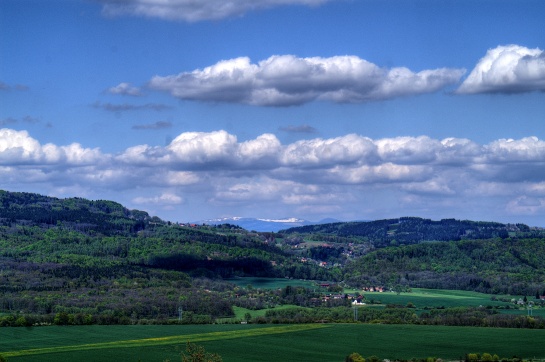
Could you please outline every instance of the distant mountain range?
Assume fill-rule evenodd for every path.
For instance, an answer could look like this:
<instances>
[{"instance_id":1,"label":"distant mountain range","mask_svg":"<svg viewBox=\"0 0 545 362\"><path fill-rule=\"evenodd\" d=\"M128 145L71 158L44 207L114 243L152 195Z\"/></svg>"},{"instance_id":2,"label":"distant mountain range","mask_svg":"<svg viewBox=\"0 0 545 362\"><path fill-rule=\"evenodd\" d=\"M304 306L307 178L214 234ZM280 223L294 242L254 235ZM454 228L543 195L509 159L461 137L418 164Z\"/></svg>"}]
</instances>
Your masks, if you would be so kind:
<instances>
[{"instance_id":1,"label":"distant mountain range","mask_svg":"<svg viewBox=\"0 0 545 362\"><path fill-rule=\"evenodd\" d=\"M321 224L339 222L339 220L330 218L321 220L316 222L295 218L266 219L239 217L226 217L224 218L220 218L197 221L193 223L200 224L216 225L225 224L230 224L239 226L249 231L268 232L277 232L281 230L296 227Z\"/></svg>"}]
</instances>

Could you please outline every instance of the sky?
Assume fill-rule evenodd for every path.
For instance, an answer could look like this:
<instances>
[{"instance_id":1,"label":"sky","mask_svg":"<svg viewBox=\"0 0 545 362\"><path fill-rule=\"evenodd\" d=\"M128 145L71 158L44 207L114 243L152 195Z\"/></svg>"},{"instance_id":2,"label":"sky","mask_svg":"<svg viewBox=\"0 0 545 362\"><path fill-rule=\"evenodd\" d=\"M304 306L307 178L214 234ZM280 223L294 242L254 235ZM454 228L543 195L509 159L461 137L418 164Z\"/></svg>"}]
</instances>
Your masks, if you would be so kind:
<instances>
[{"instance_id":1,"label":"sky","mask_svg":"<svg viewBox=\"0 0 545 362\"><path fill-rule=\"evenodd\" d=\"M0 189L53 196L112 200L170 221L186 222L223 217L250 217L272 219L293 217L314 221L330 218L346 221L418 216L435 220L451 218L545 226L545 2L540 0L19 0L0 0Z\"/></svg>"}]
</instances>

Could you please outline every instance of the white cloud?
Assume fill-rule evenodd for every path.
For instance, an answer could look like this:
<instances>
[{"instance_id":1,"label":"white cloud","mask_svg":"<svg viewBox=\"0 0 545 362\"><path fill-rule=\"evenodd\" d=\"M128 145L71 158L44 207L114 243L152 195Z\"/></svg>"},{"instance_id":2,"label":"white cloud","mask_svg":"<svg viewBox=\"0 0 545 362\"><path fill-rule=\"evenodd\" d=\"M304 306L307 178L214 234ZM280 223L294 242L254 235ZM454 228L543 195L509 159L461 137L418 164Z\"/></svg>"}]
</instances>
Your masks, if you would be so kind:
<instances>
[{"instance_id":1,"label":"white cloud","mask_svg":"<svg viewBox=\"0 0 545 362\"><path fill-rule=\"evenodd\" d=\"M508 45L504 46L499 46L493 49L488 50L486 55L481 59L462 84L458 89L457 93L464 94L487 93L515 93L537 91L545 91L545 52L538 48L532 49L517 45Z\"/></svg>"},{"instance_id":2,"label":"white cloud","mask_svg":"<svg viewBox=\"0 0 545 362\"><path fill-rule=\"evenodd\" d=\"M51 144L46 144L42 146L37 140L29 136L28 131L18 131L5 128L0 130L0 164L45 164L62 162L68 165L77 166L92 164L101 160L102 156L98 148L93 149L83 148L80 144L74 143L67 146L58 146Z\"/></svg>"},{"instance_id":3,"label":"white cloud","mask_svg":"<svg viewBox=\"0 0 545 362\"><path fill-rule=\"evenodd\" d=\"M444 195L455 195L456 192L452 189L448 182L442 179L430 179L423 182L417 183L408 183L403 185L403 189L412 193L421 194Z\"/></svg>"},{"instance_id":4,"label":"white cloud","mask_svg":"<svg viewBox=\"0 0 545 362\"><path fill-rule=\"evenodd\" d=\"M108 92L112 94L120 95L137 96L141 96L142 94L139 88L133 86L129 83L123 82L116 86L108 89Z\"/></svg>"},{"instance_id":5,"label":"white cloud","mask_svg":"<svg viewBox=\"0 0 545 362\"><path fill-rule=\"evenodd\" d=\"M170 171L170 170L163 173L160 173L157 178L155 184L160 185L165 184L169 186L183 186L195 184L199 182L200 180L199 176L195 172L179 171Z\"/></svg>"},{"instance_id":6,"label":"white cloud","mask_svg":"<svg viewBox=\"0 0 545 362\"><path fill-rule=\"evenodd\" d=\"M172 205L177 205L182 203L183 199L175 194L169 193L164 193L160 195L152 197L137 197L132 200L135 204L151 204Z\"/></svg>"},{"instance_id":7,"label":"white cloud","mask_svg":"<svg viewBox=\"0 0 545 362\"><path fill-rule=\"evenodd\" d=\"M236 154L237 144L237 140L236 136L229 134L225 131L210 132L212 133L198 132L192 132L182 133L171 142L166 148L169 152L169 158L174 161L178 161L187 164L207 164L211 165L218 162L225 162L229 163Z\"/></svg>"},{"instance_id":8,"label":"white cloud","mask_svg":"<svg viewBox=\"0 0 545 362\"><path fill-rule=\"evenodd\" d=\"M345 136L331 139L324 139L302 140L286 146L281 155L281 163L286 166L313 167L322 167L326 165L349 164L370 163L374 163L377 158L376 151L376 146L371 139L353 134L350 134Z\"/></svg>"},{"instance_id":9,"label":"white cloud","mask_svg":"<svg viewBox=\"0 0 545 362\"><path fill-rule=\"evenodd\" d=\"M247 141L240 144L238 154L241 163L248 164L254 164L256 166L260 164L266 168L268 162L274 162L281 150L281 144L274 134L265 134L258 137L254 140Z\"/></svg>"},{"instance_id":10,"label":"white cloud","mask_svg":"<svg viewBox=\"0 0 545 362\"><path fill-rule=\"evenodd\" d=\"M237 137L225 131L182 133L166 146L135 145L118 154L109 154L74 143L67 145L42 144L26 132L0 128L0 188L9 189L33 188L34 192L62 194L67 190L87 190L88 194L107 194L121 202L157 207L162 211L180 204L206 206L214 213L220 207L233 206L255 210L296 210L310 214L319 210L351 210L351 215L365 205L364 210L382 210L388 207L397 215L410 214L410 204L421 210L443 210L443 215L464 217L464 210L491 204L488 213L504 211L504 215L538 215L545 195L545 141L534 137L518 139L501 139L482 145L467 139L448 138L440 140L425 136L375 139L353 134L327 139L318 138L282 144L274 134L264 134L253 139L239 141Z\"/></svg>"},{"instance_id":11,"label":"white cloud","mask_svg":"<svg viewBox=\"0 0 545 362\"><path fill-rule=\"evenodd\" d=\"M297 5L316 6L331 0L261 0L257 1L253 0L201 0L197 1L193 0L97 0L104 4L102 11L104 15L109 16L131 15L136 16L142 16L167 20L180 20L190 22L194 22L206 20L214 20L243 15L247 12L266 9L284 5Z\"/></svg>"},{"instance_id":12,"label":"white cloud","mask_svg":"<svg viewBox=\"0 0 545 362\"><path fill-rule=\"evenodd\" d=\"M329 182L353 184L370 184L393 183L399 183L423 181L432 176L432 168L424 166L403 165L386 162L379 165L373 166L365 165L357 167L342 167L338 166L328 170L328 174L324 176Z\"/></svg>"},{"instance_id":13,"label":"white cloud","mask_svg":"<svg viewBox=\"0 0 545 362\"><path fill-rule=\"evenodd\" d=\"M233 184L221 185L223 184L216 184L216 190L213 198L214 202L256 202L277 200L279 196L283 194L284 191L293 187L294 182L284 181L279 182L265 177L256 177L256 179L243 182L237 182Z\"/></svg>"},{"instance_id":14,"label":"white cloud","mask_svg":"<svg viewBox=\"0 0 545 362\"><path fill-rule=\"evenodd\" d=\"M525 215L543 214L545 211L545 198L532 198L525 196L520 196L510 201L506 206L506 211L513 214L519 215L521 214Z\"/></svg>"},{"instance_id":15,"label":"white cloud","mask_svg":"<svg viewBox=\"0 0 545 362\"><path fill-rule=\"evenodd\" d=\"M355 103L435 92L458 82L465 71L461 69L443 69L426 70L416 73L406 68L396 68L386 69L354 56L338 56L327 58L316 57L308 58L298 58L292 55L276 55L253 65L247 57L224 60L205 68L168 76L154 76L148 84L153 89L165 91L180 99L201 101L239 103L261 106L286 106L299 105L316 100L321 100L339 103Z\"/></svg>"},{"instance_id":16,"label":"white cloud","mask_svg":"<svg viewBox=\"0 0 545 362\"><path fill-rule=\"evenodd\" d=\"M442 145L440 141L431 139L428 137L423 136L418 138L408 137L401 137L378 140L376 143L378 147L378 153L382 159L402 164L407 163L411 164L420 163L428 163L433 161L437 158L437 154L441 151Z\"/></svg>"},{"instance_id":17,"label":"white cloud","mask_svg":"<svg viewBox=\"0 0 545 362\"><path fill-rule=\"evenodd\" d=\"M520 161L524 162L531 161L545 162L545 141L540 140L536 137L527 137L519 140L509 139L502 139L492 142L486 146L487 154L484 156L491 162L515 162Z\"/></svg>"}]
</instances>

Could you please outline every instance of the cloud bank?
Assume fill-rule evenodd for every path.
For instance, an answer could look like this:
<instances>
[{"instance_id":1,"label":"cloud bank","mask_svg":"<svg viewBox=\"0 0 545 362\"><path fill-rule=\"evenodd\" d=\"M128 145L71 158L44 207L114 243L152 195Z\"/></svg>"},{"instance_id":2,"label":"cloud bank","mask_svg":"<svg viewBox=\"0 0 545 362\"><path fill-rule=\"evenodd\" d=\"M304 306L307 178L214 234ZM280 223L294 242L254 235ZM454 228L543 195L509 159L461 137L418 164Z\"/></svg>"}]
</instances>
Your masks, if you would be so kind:
<instances>
[{"instance_id":1,"label":"cloud bank","mask_svg":"<svg viewBox=\"0 0 545 362\"><path fill-rule=\"evenodd\" d=\"M294 5L317 6L331 0L261 0L257 1L253 0L201 0L197 1L191 0L98 0L103 4L102 13L106 16L119 16L124 15L141 16L166 20L178 20L190 22L196 22L206 20L217 20L230 17L234 17L243 15L248 12L253 11L288 5Z\"/></svg>"},{"instance_id":2,"label":"cloud bank","mask_svg":"<svg viewBox=\"0 0 545 362\"><path fill-rule=\"evenodd\" d=\"M134 192L140 195L128 201L134 204L169 209L181 205L188 199L197 198L214 212L219 205L231 205L238 210L257 205L272 210L290 210L309 214L353 210L353 220L364 209L368 211L390 208L394 215L404 214L400 210L443 210L446 216L470 211L472 207L486 208L487 202L496 213L498 198L503 206L504 215L537 215L545 213L545 141L534 137L518 139L501 139L482 145L467 139L454 138L434 139L426 136L374 139L354 134L334 138L303 140L283 145L274 134L264 134L254 139L239 141L236 136L225 131L182 133L166 146L136 145L116 154L109 154L75 143L65 146L42 144L26 132L4 128L0 130L0 187L9 190L23 186L58 193L67 186L83 190L100 190L118 195Z\"/></svg>"},{"instance_id":3,"label":"cloud bank","mask_svg":"<svg viewBox=\"0 0 545 362\"><path fill-rule=\"evenodd\" d=\"M149 83L150 88L168 92L178 99L215 102L239 103L260 106L286 106L299 105L316 100L328 101L338 103L356 103L436 92L450 85L458 83L465 70L444 68L414 72L404 67L382 68L356 56L347 56L299 58L292 55L274 55L255 64L247 57L243 57L221 61L209 67L167 76L154 76Z\"/></svg>"},{"instance_id":4,"label":"cloud bank","mask_svg":"<svg viewBox=\"0 0 545 362\"><path fill-rule=\"evenodd\" d=\"M457 93L462 94L491 93L517 93L537 91L545 91L545 52L539 48L531 49L518 45L507 45L505 46L499 46L493 49L488 50L487 54L482 58L457 90Z\"/></svg>"}]
</instances>

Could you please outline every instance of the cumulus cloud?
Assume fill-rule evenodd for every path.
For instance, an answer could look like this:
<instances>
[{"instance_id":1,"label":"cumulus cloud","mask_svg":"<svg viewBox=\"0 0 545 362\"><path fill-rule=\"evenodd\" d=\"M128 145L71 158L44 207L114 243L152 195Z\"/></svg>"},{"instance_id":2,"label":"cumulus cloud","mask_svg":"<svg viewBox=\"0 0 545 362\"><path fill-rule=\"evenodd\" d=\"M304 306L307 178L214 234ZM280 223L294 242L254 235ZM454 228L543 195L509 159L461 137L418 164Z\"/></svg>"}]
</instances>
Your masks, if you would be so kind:
<instances>
[{"instance_id":1,"label":"cumulus cloud","mask_svg":"<svg viewBox=\"0 0 545 362\"><path fill-rule=\"evenodd\" d=\"M168 92L175 97L186 100L239 103L261 106L286 106L299 105L316 100L320 100L341 103L358 103L435 92L458 82L465 71L461 69L442 68L417 72L402 67L386 69L355 56L347 56L300 58L290 55L276 55L255 64L251 63L249 58L243 57L221 61L209 67L167 76L154 76L148 84L154 89Z\"/></svg>"},{"instance_id":2,"label":"cumulus cloud","mask_svg":"<svg viewBox=\"0 0 545 362\"><path fill-rule=\"evenodd\" d=\"M178 20L190 22L194 22L206 20L216 20L230 17L239 16L251 11L261 10L284 5L297 5L316 6L332 0L262 0L258 1L250 0L202 0L198 1L190 0L97 0L103 3L102 13L106 16L118 16L125 15L140 16L170 20Z\"/></svg>"},{"instance_id":3,"label":"cumulus cloud","mask_svg":"<svg viewBox=\"0 0 545 362\"><path fill-rule=\"evenodd\" d=\"M75 143L65 146L57 146L50 143L42 145L35 139L29 136L28 132L24 131L18 131L4 128L0 130L0 165L37 164L45 164L62 163L72 166L86 165L101 161L102 156L98 148L93 149L83 148L80 144Z\"/></svg>"},{"instance_id":4,"label":"cumulus cloud","mask_svg":"<svg viewBox=\"0 0 545 362\"><path fill-rule=\"evenodd\" d=\"M134 146L117 156L118 160L128 164L132 163L169 165L173 167L192 170L197 169L240 169L267 168L274 164L281 148L280 142L273 134L264 134L253 140L238 142L237 137L222 130L211 132L188 132L180 134L165 147L157 147L145 145Z\"/></svg>"},{"instance_id":5,"label":"cumulus cloud","mask_svg":"<svg viewBox=\"0 0 545 362\"><path fill-rule=\"evenodd\" d=\"M371 139L353 134L330 139L322 139L302 140L286 146L280 157L281 163L286 166L313 167L319 167L343 164L375 163L377 157L376 152L376 146Z\"/></svg>"},{"instance_id":6,"label":"cumulus cloud","mask_svg":"<svg viewBox=\"0 0 545 362\"><path fill-rule=\"evenodd\" d=\"M458 208L460 213L488 200L502 200L504 212L510 215L537 215L543 207L545 198L545 141L535 137L496 140L487 144L478 144L468 139L448 138L440 140L425 136L375 139L355 134L332 138L318 138L282 144L274 134L263 134L253 139L239 140L237 136L224 131L182 133L166 146L134 145L117 154L110 154L75 143L67 145L42 144L26 132L0 128L0 187L9 189L15 185L36 185L38 193L45 185L59 190L68 188L106 190L117 195L133 194L128 201L134 204L173 207L199 196L198 203L207 203L213 207L224 205L254 206L256 210L281 205L296 210L333 210L354 207L364 202L369 210L378 210L388 199L400 207L430 207L438 205L448 211ZM493 210L502 209L496 205Z\"/></svg>"},{"instance_id":7,"label":"cumulus cloud","mask_svg":"<svg viewBox=\"0 0 545 362\"><path fill-rule=\"evenodd\" d=\"M517 45L507 45L505 46L499 46L493 49L488 50L486 54L477 64L458 89L456 93L463 94L490 93L516 93L538 91L545 91L545 52L538 48L532 49Z\"/></svg>"},{"instance_id":8,"label":"cumulus cloud","mask_svg":"<svg viewBox=\"0 0 545 362\"><path fill-rule=\"evenodd\" d=\"M129 83L123 82L114 87L108 88L108 92L112 94L121 95L135 96L137 97L142 95L142 94L139 88L133 86Z\"/></svg>"},{"instance_id":9,"label":"cumulus cloud","mask_svg":"<svg viewBox=\"0 0 545 362\"><path fill-rule=\"evenodd\" d=\"M484 155L489 162L519 162L538 161L545 162L545 141L540 140L536 137L527 137L518 140L510 139L502 139L492 142L486 146L487 153Z\"/></svg>"}]
</instances>

